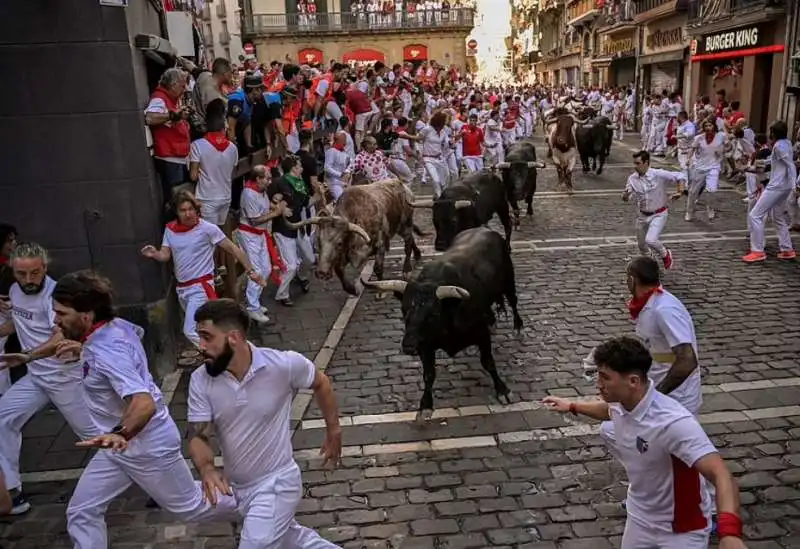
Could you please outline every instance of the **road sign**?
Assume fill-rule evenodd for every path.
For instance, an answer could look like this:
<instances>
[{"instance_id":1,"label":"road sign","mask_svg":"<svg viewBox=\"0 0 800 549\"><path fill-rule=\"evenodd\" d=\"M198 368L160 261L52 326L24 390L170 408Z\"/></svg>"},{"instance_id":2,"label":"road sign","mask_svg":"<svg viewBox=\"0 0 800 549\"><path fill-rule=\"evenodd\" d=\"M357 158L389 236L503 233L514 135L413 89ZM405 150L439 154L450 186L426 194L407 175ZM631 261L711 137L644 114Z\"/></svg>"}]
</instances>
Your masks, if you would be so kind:
<instances>
[{"instance_id":1,"label":"road sign","mask_svg":"<svg viewBox=\"0 0 800 549\"><path fill-rule=\"evenodd\" d=\"M478 45L477 41L475 39L471 39L467 44L467 47L472 50L476 49Z\"/></svg>"},{"instance_id":2,"label":"road sign","mask_svg":"<svg viewBox=\"0 0 800 549\"><path fill-rule=\"evenodd\" d=\"M245 54L250 55L254 54L255 49L253 44L251 43L245 43L243 47Z\"/></svg>"}]
</instances>

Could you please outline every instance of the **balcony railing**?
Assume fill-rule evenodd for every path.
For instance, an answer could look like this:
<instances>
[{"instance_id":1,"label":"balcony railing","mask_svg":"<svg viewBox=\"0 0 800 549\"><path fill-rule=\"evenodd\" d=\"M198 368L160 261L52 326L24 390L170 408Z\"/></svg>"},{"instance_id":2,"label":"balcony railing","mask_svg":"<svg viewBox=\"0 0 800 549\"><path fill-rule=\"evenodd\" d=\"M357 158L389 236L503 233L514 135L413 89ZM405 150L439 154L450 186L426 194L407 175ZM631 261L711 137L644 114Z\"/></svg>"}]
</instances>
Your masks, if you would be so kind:
<instances>
[{"instance_id":1,"label":"balcony railing","mask_svg":"<svg viewBox=\"0 0 800 549\"><path fill-rule=\"evenodd\" d=\"M671 3L676 0L637 0L635 3L635 15L639 15L655 9L663 5ZM693 0L677 0L674 8L676 12L681 12L686 10L688 6Z\"/></svg>"},{"instance_id":2,"label":"balcony railing","mask_svg":"<svg viewBox=\"0 0 800 549\"><path fill-rule=\"evenodd\" d=\"M204 4L199 13L201 19L205 21L210 20L210 8L208 4Z\"/></svg>"},{"instance_id":3,"label":"balcony railing","mask_svg":"<svg viewBox=\"0 0 800 549\"><path fill-rule=\"evenodd\" d=\"M632 23L635 12L635 8L632 0L615 0L617 1L606 2L603 8L603 12L606 26L619 26L628 23Z\"/></svg>"},{"instance_id":4,"label":"balcony railing","mask_svg":"<svg viewBox=\"0 0 800 549\"><path fill-rule=\"evenodd\" d=\"M219 32L219 40L220 44L225 45L229 44L230 42L230 35L227 29Z\"/></svg>"},{"instance_id":5,"label":"balcony railing","mask_svg":"<svg viewBox=\"0 0 800 549\"><path fill-rule=\"evenodd\" d=\"M216 8L216 11L217 17L221 19L225 19L227 16L226 6L224 2L225 1L221 1L217 4Z\"/></svg>"},{"instance_id":6,"label":"balcony railing","mask_svg":"<svg viewBox=\"0 0 800 549\"><path fill-rule=\"evenodd\" d=\"M688 9L688 18L690 26L698 26L718 20L730 18L770 8L777 9L783 8L784 4L783 0L695 0L689 2Z\"/></svg>"},{"instance_id":7,"label":"balcony railing","mask_svg":"<svg viewBox=\"0 0 800 549\"><path fill-rule=\"evenodd\" d=\"M255 35L282 33L319 33L361 31L373 32L442 28L457 28L472 29L474 25L474 11L471 7L445 10L418 10L414 12L370 13L355 14L347 12L328 12L311 15L303 14L257 14L243 17L245 35Z\"/></svg>"}]
</instances>

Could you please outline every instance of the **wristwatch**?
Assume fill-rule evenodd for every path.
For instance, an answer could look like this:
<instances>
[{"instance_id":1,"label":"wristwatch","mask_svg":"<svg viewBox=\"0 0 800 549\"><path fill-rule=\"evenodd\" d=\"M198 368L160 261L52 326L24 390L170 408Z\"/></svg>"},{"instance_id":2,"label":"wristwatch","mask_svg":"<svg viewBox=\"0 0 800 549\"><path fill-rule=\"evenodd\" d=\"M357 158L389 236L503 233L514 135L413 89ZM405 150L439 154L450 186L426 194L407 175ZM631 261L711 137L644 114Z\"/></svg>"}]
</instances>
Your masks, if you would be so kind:
<instances>
[{"instance_id":1,"label":"wristwatch","mask_svg":"<svg viewBox=\"0 0 800 549\"><path fill-rule=\"evenodd\" d=\"M120 436L123 437L127 442L131 438L124 425L120 424L119 424L112 429L111 434L115 434Z\"/></svg>"}]
</instances>

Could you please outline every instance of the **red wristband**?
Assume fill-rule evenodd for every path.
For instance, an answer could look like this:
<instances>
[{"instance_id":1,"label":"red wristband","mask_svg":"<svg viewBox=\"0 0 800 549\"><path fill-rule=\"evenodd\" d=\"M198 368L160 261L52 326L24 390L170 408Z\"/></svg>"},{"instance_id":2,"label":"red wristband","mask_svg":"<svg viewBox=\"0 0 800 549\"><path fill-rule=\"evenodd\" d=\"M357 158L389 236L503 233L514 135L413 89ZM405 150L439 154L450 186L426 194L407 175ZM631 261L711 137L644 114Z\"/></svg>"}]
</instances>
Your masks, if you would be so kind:
<instances>
[{"instance_id":1,"label":"red wristband","mask_svg":"<svg viewBox=\"0 0 800 549\"><path fill-rule=\"evenodd\" d=\"M569 410L569 412L573 414L573 415L577 415L577 403L573 402L574 403L570 403Z\"/></svg>"},{"instance_id":2,"label":"red wristband","mask_svg":"<svg viewBox=\"0 0 800 549\"><path fill-rule=\"evenodd\" d=\"M717 534L720 539L727 537L732 537L743 538L743 530L742 521L740 517L734 513L722 512L718 514L717 523Z\"/></svg>"}]
</instances>

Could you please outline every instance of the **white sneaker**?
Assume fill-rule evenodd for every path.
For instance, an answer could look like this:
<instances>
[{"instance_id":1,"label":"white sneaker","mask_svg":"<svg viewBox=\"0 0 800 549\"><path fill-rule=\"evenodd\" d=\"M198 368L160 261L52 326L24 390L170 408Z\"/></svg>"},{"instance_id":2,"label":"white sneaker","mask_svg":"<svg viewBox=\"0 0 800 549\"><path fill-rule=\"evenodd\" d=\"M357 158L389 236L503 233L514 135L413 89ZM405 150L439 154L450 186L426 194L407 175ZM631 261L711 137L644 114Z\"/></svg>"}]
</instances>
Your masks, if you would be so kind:
<instances>
[{"instance_id":1,"label":"white sneaker","mask_svg":"<svg viewBox=\"0 0 800 549\"><path fill-rule=\"evenodd\" d=\"M267 316L268 313L268 311L267 307L263 306L260 307L260 312Z\"/></svg>"},{"instance_id":2,"label":"white sneaker","mask_svg":"<svg viewBox=\"0 0 800 549\"><path fill-rule=\"evenodd\" d=\"M694 218L693 214L687 212L684 217L685 221L690 222L694 220Z\"/></svg>"},{"instance_id":3,"label":"white sneaker","mask_svg":"<svg viewBox=\"0 0 800 549\"><path fill-rule=\"evenodd\" d=\"M707 208L707 214L710 221L713 221L715 218L715 210L712 208Z\"/></svg>"},{"instance_id":4,"label":"white sneaker","mask_svg":"<svg viewBox=\"0 0 800 549\"><path fill-rule=\"evenodd\" d=\"M260 311L248 311L248 316L254 321L258 323L267 323L271 320L264 313Z\"/></svg>"}]
</instances>

